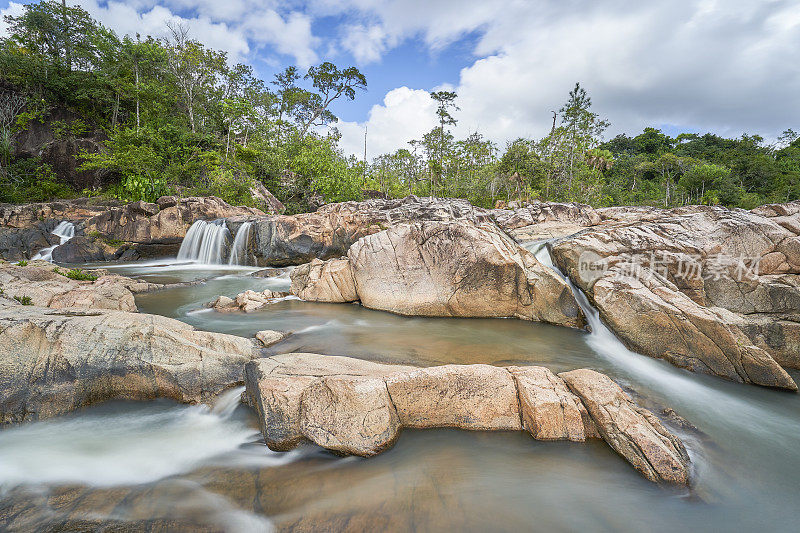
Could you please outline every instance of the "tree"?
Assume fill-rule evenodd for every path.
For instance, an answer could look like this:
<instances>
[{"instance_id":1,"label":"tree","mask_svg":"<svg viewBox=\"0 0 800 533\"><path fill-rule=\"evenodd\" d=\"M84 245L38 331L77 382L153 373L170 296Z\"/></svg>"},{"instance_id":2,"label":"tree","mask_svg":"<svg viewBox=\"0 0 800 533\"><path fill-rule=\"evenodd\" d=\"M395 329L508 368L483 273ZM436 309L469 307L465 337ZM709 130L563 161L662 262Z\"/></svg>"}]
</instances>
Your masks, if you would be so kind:
<instances>
[{"instance_id":1,"label":"tree","mask_svg":"<svg viewBox=\"0 0 800 533\"><path fill-rule=\"evenodd\" d=\"M458 122L450 113L451 110L459 110L454 101L457 97L456 92L443 91L431 92L431 98L437 102L437 107L436 114L439 121L438 140L438 165L432 169L434 173L438 173L440 179L443 172L444 166L444 157L448 142L445 126L455 126ZM431 195L435 197L435 191L432 179L431 184Z\"/></svg>"},{"instance_id":2,"label":"tree","mask_svg":"<svg viewBox=\"0 0 800 533\"><path fill-rule=\"evenodd\" d=\"M344 97L350 100L355 100L356 90L366 90L367 84L365 76L355 67L351 67L341 70L332 63L325 62L317 66L310 67L304 78L310 80L318 93L314 93L306 91L293 93L292 97L296 98L293 109L300 122L301 129L300 136L305 136L312 125L319 126L325 125L336 120L336 116L328 109L337 98Z\"/></svg>"}]
</instances>

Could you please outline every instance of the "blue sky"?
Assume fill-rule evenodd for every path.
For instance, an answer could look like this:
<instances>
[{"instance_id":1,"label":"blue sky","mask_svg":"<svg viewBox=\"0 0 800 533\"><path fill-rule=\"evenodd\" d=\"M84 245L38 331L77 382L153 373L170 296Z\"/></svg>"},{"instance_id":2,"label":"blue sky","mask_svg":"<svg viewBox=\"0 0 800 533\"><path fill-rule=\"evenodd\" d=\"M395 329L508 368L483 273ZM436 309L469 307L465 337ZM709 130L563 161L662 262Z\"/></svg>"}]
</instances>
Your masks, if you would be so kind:
<instances>
[{"instance_id":1,"label":"blue sky","mask_svg":"<svg viewBox=\"0 0 800 533\"><path fill-rule=\"evenodd\" d=\"M444 86L459 93L456 136L478 131L499 144L519 136L543 136L549 128L551 111L558 109L575 82L579 80L593 98L594 110L612 123L606 137L622 132L634 134L646 126L661 127L668 133L713 131L730 137L755 132L773 140L785 128L800 129L800 3L796 0L503 0L163 0L67 0L79 4L115 32L162 35L168 20L187 24L193 37L212 47L226 50L232 59L253 65L265 80L291 63L304 68L327 59L342 67L356 64L367 77L369 89L353 102L338 102L335 107L344 151L362 154L364 126L369 128L369 155L397 149L430 129L436 121L429 92ZM0 0L2 13L19 13L21 4Z\"/></svg>"}]
</instances>

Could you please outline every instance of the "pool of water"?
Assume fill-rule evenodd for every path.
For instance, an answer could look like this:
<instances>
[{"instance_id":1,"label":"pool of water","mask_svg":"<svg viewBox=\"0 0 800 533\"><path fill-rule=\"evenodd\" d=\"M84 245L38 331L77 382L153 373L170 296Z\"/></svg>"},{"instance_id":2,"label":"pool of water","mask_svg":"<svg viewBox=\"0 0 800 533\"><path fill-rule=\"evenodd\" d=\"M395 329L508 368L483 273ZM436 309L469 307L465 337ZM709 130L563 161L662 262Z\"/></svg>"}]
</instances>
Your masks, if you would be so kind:
<instances>
[{"instance_id":1,"label":"pool of water","mask_svg":"<svg viewBox=\"0 0 800 533\"><path fill-rule=\"evenodd\" d=\"M316 304L289 299L252 313L217 313L203 307L221 293L231 297L245 289L287 290L288 278L252 278L252 269L205 269L132 265L115 267L120 273L173 282L208 278L204 284L174 288L136 296L141 311L174 317L203 329L247 336L265 328L293 333L272 352L307 351L421 365L451 363L540 364L558 371L588 366L609 374L664 420L686 443L692 459L694 484L690 489L660 487L648 482L604 443L537 442L522 432L481 433L452 430L405 431L393 449L372 459L340 458L311 446L286 454L271 452L261 443L252 414L229 397L216 411L161 402L136 404L115 402L53 420L4 429L0 434L0 524L27 530L59 523L66 530L81 522L110 525L119 520L142 528L182 530L200 527L229 531L300 530L629 531L796 531L800 522L800 395L727 382L717 378L693 374L629 351L597 325L592 333L510 319L436 319L398 316L349 304ZM692 426L664 414L668 406Z\"/></svg>"}]
</instances>

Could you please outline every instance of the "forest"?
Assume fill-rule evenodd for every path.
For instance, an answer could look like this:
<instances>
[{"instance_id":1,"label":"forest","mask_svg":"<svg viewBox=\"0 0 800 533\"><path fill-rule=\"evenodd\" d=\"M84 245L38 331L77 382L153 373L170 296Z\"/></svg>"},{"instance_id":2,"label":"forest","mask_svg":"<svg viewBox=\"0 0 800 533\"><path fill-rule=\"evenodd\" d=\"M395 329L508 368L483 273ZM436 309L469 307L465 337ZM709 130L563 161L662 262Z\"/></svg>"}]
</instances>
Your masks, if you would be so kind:
<instances>
[{"instance_id":1,"label":"forest","mask_svg":"<svg viewBox=\"0 0 800 533\"><path fill-rule=\"evenodd\" d=\"M95 20L83 9L52 0L27 5L22 16L6 16L10 34L0 40L0 201L18 203L89 195L151 202L163 194L216 195L231 203L253 205L250 188L260 181L286 205L290 213L311 210L322 203L382 196L429 195L466 198L476 205L488 207L511 201L578 201L596 206L717 204L745 208L800 198L800 135L791 129L776 134L774 143L754 134L731 139L711 134L681 133L674 138L650 126L637 136L620 135L606 140L610 122L593 111L591 97L577 83L547 122L549 134L540 139L517 139L500 146L476 131L461 139L453 135L458 122L458 94L446 91L433 92L438 126L401 149L368 161L342 153L332 105L337 100L353 100L367 89L367 78L354 66L342 68L327 61L303 71L290 65L270 80L261 80L249 65L231 63L225 52L211 49L194 39L186 27L171 25L166 30L167 38L119 36ZM100 150L79 149L74 155L79 172L96 172L104 179L82 188L56 171L44 157L18 150L20 136L45 123L52 139L100 139Z\"/></svg>"}]
</instances>

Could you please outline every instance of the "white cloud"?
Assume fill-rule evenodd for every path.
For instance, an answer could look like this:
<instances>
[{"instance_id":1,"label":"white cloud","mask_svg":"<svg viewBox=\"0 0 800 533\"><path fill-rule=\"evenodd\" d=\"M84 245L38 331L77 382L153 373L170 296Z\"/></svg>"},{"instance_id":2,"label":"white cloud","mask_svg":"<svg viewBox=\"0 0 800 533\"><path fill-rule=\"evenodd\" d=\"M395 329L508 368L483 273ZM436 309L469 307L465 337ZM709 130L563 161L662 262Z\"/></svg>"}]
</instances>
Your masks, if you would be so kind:
<instances>
[{"instance_id":1,"label":"white cloud","mask_svg":"<svg viewBox=\"0 0 800 533\"><path fill-rule=\"evenodd\" d=\"M498 143L520 136L542 136L549 130L552 110L557 110L576 81L581 81L593 99L594 110L613 122L610 133L641 131L644 126L666 124L736 136L746 131L771 136L800 123L800 72L796 58L800 45L800 4L790 0L691 0L677 3L672 0L611 0L604 2L554 1L449 2L389 1L374 4L359 0L350 0L349 8L357 10L397 41L419 34L432 49L470 31L481 33L474 51L478 59L461 71L457 86L460 123L456 134L464 135L477 129ZM384 105L374 107L368 121L369 129L378 116L383 123L393 123L392 113L407 115L417 111ZM372 138L376 144L395 150L408 137L389 130L386 141ZM361 57L372 60L386 49L371 47Z\"/></svg>"},{"instance_id":2,"label":"white cloud","mask_svg":"<svg viewBox=\"0 0 800 533\"><path fill-rule=\"evenodd\" d=\"M409 148L408 141L419 138L434 127L436 123L435 112L435 104L426 90L416 90L401 86L387 93L382 104L375 105L371 108L366 124L368 128L367 135L367 152L369 160L382 153L391 152L402 147ZM341 146L346 154L353 154L360 158L364 155L364 123L338 121L335 125L342 134Z\"/></svg>"},{"instance_id":3,"label":"white cloud","mask_svg":"<svg viewBox=\"0 0 800 533\"><path fill-rule=\"evenodd\" d=\"M24 8L23 4L12 2L10 2L8 6L0 11L0 37L3 37L7 35L8 27L7 23L5 21L5 16L19 16L24 12Z\"/></svg>"}]
</instances>

